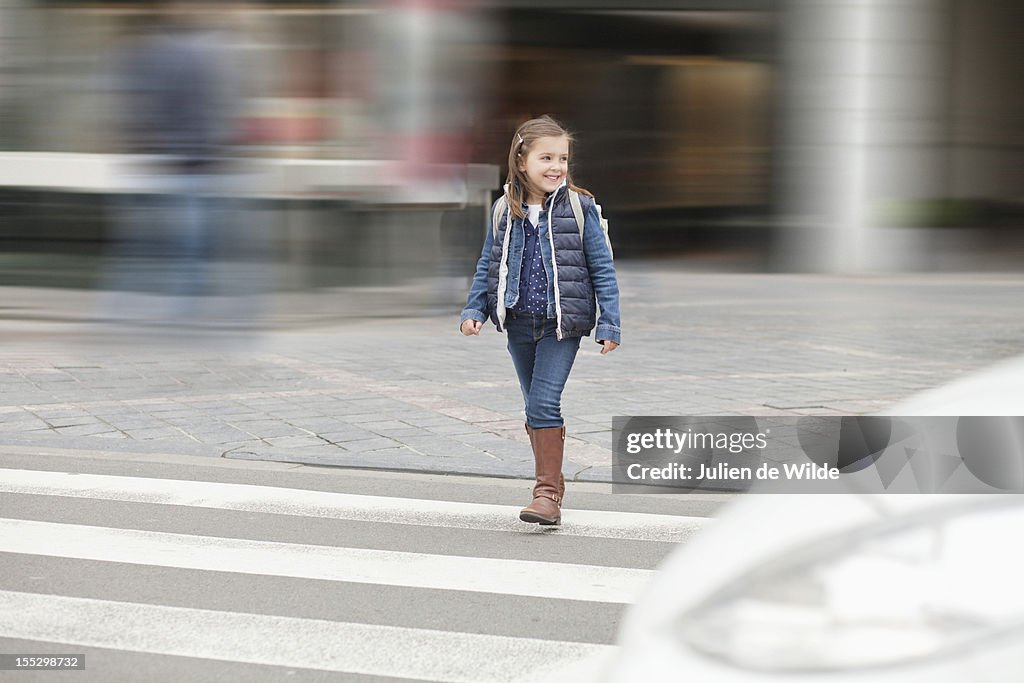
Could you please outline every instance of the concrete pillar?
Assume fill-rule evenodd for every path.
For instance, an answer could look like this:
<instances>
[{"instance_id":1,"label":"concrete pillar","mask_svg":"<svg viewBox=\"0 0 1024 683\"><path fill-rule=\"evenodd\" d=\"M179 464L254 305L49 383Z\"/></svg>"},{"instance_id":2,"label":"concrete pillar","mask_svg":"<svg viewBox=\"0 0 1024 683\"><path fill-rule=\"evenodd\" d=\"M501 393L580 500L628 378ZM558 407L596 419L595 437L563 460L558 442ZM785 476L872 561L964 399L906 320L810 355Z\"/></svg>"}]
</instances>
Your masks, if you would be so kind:
<instances>
[{"instance_id":1,"label":"concrete pillar","mask_svg":"<svg viewBox=\"0 0 1024 683\"><path fill-rule=\"evenodd\" d=\"M783 268L837 272L854 272L927 268L927 233L925 229L893 226L886 219L901 203L944 195L948 128L947 100L950 45L948 0L786 0L782 14L782 140L780 202L783 231L777 259Z\"/></svg>"}]
</instances>

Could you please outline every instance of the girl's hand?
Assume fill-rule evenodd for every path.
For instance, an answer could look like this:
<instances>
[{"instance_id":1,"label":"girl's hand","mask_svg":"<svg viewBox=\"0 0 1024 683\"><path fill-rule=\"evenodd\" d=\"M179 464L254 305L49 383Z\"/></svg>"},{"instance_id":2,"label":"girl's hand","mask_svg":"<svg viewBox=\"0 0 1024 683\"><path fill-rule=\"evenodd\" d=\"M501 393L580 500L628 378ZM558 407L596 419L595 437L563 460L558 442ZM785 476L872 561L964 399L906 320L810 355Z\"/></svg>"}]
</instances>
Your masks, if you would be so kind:
<instances>
[{"instance_id":1,"label":"girl's hand","mask_svg":"<svg viewBox=\"0 0 1024 683\"><path fill-rule=\"evenodd\" d=\"M482 327L482 323L478 321L470 319L468 319L462 322L460 329L463 335L467 336L474 335L478 335Z\"/></svg>"},{"instance_id":2,"label":"girl's hand","mask_svg":"<svg viewBox=\"0 0 1024 683\"><path fill-rule=\"evenodd\" d=\"M603 347L600 352L603 356L618 348L619 344L613 341L607 340L602 340Z\"/></svg>"}]
</instances>

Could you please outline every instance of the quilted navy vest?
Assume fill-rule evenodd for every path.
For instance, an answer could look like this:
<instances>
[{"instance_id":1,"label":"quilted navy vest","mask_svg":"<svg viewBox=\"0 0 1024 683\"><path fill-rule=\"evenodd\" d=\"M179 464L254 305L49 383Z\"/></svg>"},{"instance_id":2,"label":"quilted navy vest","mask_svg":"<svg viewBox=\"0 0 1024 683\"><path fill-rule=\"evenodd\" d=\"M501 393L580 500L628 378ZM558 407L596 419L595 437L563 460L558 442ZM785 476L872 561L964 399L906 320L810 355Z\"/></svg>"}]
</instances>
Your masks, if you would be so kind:
<instances>
[{"instance_id":1,"label":"quilted navy vest","mask_svg":"<svg viewBox=\"0 0 1024 683\"><path fill-rule=\"evenodd\" d=\"M559 319L560 337L588 336L596 325L596 302L594 289L589 276L579 226L573 213L568 194L568 188L562 187L557 192L548 214L551 238L544 234L541 239L554 244L555 304ZM499 219L489 259L487 304L490 318L501 331L503 321L499 319L498 310L499 271L502 261L504 240L510 214L506 210ZM593 204L593 198L580 193L580 198L585 216ZM506 306L510 308L517 292L506 292Z\"/></svg>"}]
</instances>

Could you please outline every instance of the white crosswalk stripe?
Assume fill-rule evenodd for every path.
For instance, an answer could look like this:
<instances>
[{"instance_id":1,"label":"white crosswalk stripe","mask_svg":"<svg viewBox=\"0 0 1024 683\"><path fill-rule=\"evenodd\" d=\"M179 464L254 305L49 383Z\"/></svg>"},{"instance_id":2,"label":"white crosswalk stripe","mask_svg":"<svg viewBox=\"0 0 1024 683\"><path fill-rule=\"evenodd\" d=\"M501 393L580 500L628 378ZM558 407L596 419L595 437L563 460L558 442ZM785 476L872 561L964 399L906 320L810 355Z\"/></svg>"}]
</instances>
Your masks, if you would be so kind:
<instances>
[{"instance_id":1,"label":"white crosswalk stripe","mask_svg":"<svg viewBox=\"0 0 1024 683\"><path fill-rule=\"evenodd\" d=\"M512 560L504 560L268 542L29 521L0 519L0 551L81 559L217 571L223 571L435 589L460 590L563 599L621 603L631 603L653 573L645 570ZM542 572L547 581L538 582L536 577Z\"/></svg>"},{"instance_id":2,"label":"white crosswalk stripe","mask_svg":"<svg viewBox=\"0 0 1024 683\"><path fill-rule=\"evenodd\" d=\"M75 645L273 665L461 683L518 680L509 672L522 671L524 662L538 663L524 679L542 675L576 662L606 655L612 646L460 633L250 614L0 591L0 633L7 637L53 641ZM267 633L279 634L289 647L266 648ZM458 651L474 653L470 660L451 655Z\"/></svg>"},{"instance_id":3,"label":"white crosswalk stripe","mask_svg":"<svg viewBox=\"0 0 1024 683\"><path fill-rule=\"evenodd\" d=\"M6 469L0 479L0 492L68 496L134 502L142 502L316 517L501 531L513 530L517 525L518 508L499 505L361 495L242 484L26 470ZM569 514L559 533L564 535L676 542L687 539L706 523L706 518L592 510L576 510Z\"/></svg>"},{"instance_id":4,"label":"white crosswalk stripe","mask_svg":"<svg viewBox=\"0 0 1024 683\"><path fill-rule=\"evenodd\" d=\"M229 608L181 599L123 596L109 585L95 593L80 587L65 596L49 584L38 590L0 577L0 639L35 642L67 652L76 647L210 662L415 680L478 683L530 680L591 681L615 652L609 640L585 642L530 627L538 619L570 609L619 609L637 599L655 573L651 568L555 561L539 552L534 560L501 555L501 538L521 537L524 525L516 520L517 508L505 505L366 495L251 484L6 468L0 470L0 560L16 567L20 561L36 569L48 562L68 573L87 569L124 577L143 570L185 572L167 580L185 582L204 575L290 581L289 590L316 596L331 584L372 595L385 589L420 592L435 605L458 600L473 607L476 599L536 601L539 616L525 615L523 625L507 627L511 635L473 632L465 619L449 629L401 624L402 615L387 615L395 623L363 623L342 610L335 615L280 614L254 609L251 597L241 596ZM491 544L489 557L430 548L430 552L345 546L333 535L301 543L261 538L259 522L317 520L326 525L360 524L408 539L410 531L429 527ZM573 509L558 536L614 543L674 542L691 536L707 521L703 517ZM195 533L194 522L228 514L245 513L253 523L240 538L230 525L221 533ZM100 680L103 664L93 655L87 667L97 678L76 674L76 680ZM75 516L83 511L102 517L102 524L81 523ZM171 525L174 530L145 528L147 524ZM139 510L139 517L125 517L125 510ZM267 669L268 681L281 670Z\"/></svg>"}]
</instances>

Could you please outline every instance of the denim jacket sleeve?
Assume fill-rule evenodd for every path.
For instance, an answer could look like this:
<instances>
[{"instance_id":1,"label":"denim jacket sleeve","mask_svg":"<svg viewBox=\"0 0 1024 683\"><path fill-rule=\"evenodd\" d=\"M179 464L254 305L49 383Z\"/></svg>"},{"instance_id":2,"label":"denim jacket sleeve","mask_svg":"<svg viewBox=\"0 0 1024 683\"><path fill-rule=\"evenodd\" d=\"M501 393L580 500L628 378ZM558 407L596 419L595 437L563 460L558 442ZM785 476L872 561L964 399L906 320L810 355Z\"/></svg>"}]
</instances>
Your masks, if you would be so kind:
<instances>
[{"instance_id":1,"label":"denim jacket sleeve","mask_svg":"<svg viewBox=\"0 0 1024 683\"><path fill-rule=\"evenodd\" d=\"M591 204L586 213L584 226L583 245L589 276L593 285L600 310L600 315L593 338L599 343L606 340L621 343L619 293L611 249L600 223L598 211L595 205Z\"/></svg>"},{"instance_id":2,"label":"denim jacket sleeve","mask_svg":"<svg viewBox=\"0 0 1024 683\"><path fill-rule=\"evenodd\" d=\"M460 324L468 319L484 322L488 319L487 304L487 294L489 263L493 242L493 228L489 224L481 254L476 267L466 305L461 315Z\"/></svg>"}]
</instances>

